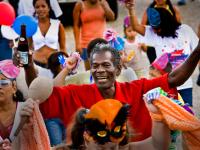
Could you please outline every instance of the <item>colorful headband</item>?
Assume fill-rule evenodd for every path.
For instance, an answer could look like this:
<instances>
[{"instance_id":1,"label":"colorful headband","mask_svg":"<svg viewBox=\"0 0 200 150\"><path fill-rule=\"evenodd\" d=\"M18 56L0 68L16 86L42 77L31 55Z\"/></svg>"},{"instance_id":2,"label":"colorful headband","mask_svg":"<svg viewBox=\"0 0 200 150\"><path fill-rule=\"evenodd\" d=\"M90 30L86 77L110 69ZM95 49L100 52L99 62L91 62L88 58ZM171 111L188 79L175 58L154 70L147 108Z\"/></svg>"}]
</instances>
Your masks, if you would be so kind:
<instances>
[{"instance_id":1,"label":"colorful headband","mask_svg":"<svg viewBox=\"0 0 200 150\"><path fill-rule=\"evenodd\" d=\"M19 75L20 71L20 69L14 65L12 60L2 60L4 61L0 61L0 73L4 75L5 76L10 79L14 79Z\"/></svg>"},{"instance_id":2,"label":"colorful headband","mask_svg":"<svg viewBox=\"0 0 200 150\"><path fill-rule=\"evenodd\" d=\"M121 102L117 100L111 99L104 99L106 100L102 100L93 105L89 111L85 116L86 119L95 119L99 120L102 124L112 125L111 124L115 118L122 107L123 106Z\"/></svg>"},{"instance_id":3,"label":"colorful headband","mask_svg":"<svg viewBox=\"0 0 200 150\"><path fill-rule=\"evenodd\" d=\"M168 55L169 54L165 53L162 55L154 61L151 65L155 68L159 70L162 74L166 73L164 70L166 67L169 61Z\"/></svg>"},{"instance_id":4,"label":"colorful headband","mask_svg":"<svg viewBox=\"0 0 200 150\"><path fill-rule=\"evenodd\" d=\"M118 51L120 51L124 49L124 43L125 43L123 39L119 36L118 37L117 32L112 29L107 29L104 33L104 38L107 42L108 41L109 44Z\"/></svg>"}]
</instances>

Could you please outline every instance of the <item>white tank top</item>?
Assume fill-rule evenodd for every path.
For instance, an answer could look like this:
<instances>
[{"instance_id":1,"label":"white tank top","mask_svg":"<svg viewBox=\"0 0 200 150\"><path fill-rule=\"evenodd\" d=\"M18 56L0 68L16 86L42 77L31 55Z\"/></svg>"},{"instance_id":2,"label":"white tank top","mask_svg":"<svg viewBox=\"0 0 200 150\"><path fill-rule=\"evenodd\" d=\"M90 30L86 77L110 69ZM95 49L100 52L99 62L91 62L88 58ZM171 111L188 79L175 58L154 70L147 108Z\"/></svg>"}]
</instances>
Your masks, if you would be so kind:
<instances>
[{"instance_id":1,"label":"white tank top","mask_svg":"<svg viewBox=\"0 0 200 150\"><path fill-rule=\"evenodd\" d=\"M34 50L37 50L46 45L47 46L53 49L57 49L58 51L59 45L58 36L59 30L59 26L60 22L59 20L51 19L50 20L50 26L45 36L43 36L40 30L39 26L38 25L37 32L32 36L33 40Z\"/></svg>"}]
</instances>

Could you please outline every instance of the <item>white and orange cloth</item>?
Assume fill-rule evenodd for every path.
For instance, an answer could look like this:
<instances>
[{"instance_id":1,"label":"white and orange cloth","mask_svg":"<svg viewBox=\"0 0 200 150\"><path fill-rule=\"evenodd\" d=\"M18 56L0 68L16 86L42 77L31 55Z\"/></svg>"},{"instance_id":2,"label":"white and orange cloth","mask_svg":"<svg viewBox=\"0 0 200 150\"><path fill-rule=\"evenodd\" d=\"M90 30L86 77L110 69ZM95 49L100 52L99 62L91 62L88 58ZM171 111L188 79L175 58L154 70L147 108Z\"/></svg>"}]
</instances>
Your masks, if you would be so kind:
<instances>
[{"instance_id":1,"label":"white and orange cloth","mask_svg":"<svg viewBox=\"0 0 200 150\"><path fill-rule=\"evenodd\" d=\"M23 101L22 103L18 103L17 111L15 117L13 128L10 135L10 139L12 140L12 146L13 150L50 150L50 143L47 131L41 114L37 105L38 104L35 104L34 109L33 116L30 120L30 122L24 125L22 129L19 133L17 137L14 136L15 131L19 124L21 119L20 116L20 109L21 109L23 105Z\"/></svg>"},{"instance_id":2,"label":"white and orange cloth","mask_svg":"<svg viewBox=\"0 0 200 150\"><path fill-rule=\"evenodd\" d=\"M178 130L182 131L183 139L184 143L188 150L199 150L200 146L200 120L196 117L187 111L182 107L169 98L165 96L162 95L157 99L151 102L159 109L159 113L151 113L151 116L153 120L162 121L164 121L168 126L171 130Z\"/></svg>"}]
</instances>

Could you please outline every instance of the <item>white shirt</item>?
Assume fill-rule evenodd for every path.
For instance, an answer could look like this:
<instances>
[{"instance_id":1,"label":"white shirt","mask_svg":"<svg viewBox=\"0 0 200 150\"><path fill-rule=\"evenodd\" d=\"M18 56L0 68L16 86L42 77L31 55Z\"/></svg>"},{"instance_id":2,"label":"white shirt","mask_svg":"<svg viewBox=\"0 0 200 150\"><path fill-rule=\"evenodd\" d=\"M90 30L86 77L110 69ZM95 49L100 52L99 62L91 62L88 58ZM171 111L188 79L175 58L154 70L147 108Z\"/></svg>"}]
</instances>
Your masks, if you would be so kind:
<instances>
[{"instance_id":1,"label":"white shirt","mask_svg":"<svg viewBox=\"0 0 200 150\"><path fill-rule=\"evenodd\" d=\"M33 15L35 11L33 4L33 0L19 0L18 7L18 15L26 15L33 16ZM56 17L57 18L63 14L61 9L57 0L50 0L50 4L53 11Z\"/></svg>"},{"instance_id":2,"label":"white shirt","mask_svg":"<svg viewBox=\"0 0 200 150\"><path fill-rule=\"evenodd\" d=\"M49 70L51 69L48 69L41 67L37 65L35 65L35 67L38 73L37 76L47 77L53 79L53 75L51 71Z\"/></svg>"},{"instance_id":3,"label":"white shirt","mask_svg":"<svg viewBox=\"0 0 200 150\"><path fill-rule=\"evenodd\" d=\"M42 47L46 45L47 46L53 49L58 50L59 48L59 38L58 36L59 32L59 28L60 22L59 20L51 19L50 18L50 22L51 24L45 36L43 36L39 27L38 25L37 32L32 36L33 42L34 50L38 50Z\"/></svg>"},{"instance_id":4,"label":"white shirt","mask_svg":"<svg viewBox=\"0 0 200 150\"><path fill-rule=\"evenodd\" d=\"M146 29L145 34L143 38L144 41L147 45L155 47L157 57L159 57L164 53L166 52L169 53L169 59L173 67L174 68L175 68L186 60L187 58L196 47L198 44L199 39L198 38L194 31L193 32L192 28L185 24L182 24L176 32L177 34L177 38L167 37L162 38L162 37L157 35L150 26L146 26ZM190 77L184 84L179 87L178 86L178 90L182 89L191 88L192 86L192 81Z\"/></svg>"}]
</instances>

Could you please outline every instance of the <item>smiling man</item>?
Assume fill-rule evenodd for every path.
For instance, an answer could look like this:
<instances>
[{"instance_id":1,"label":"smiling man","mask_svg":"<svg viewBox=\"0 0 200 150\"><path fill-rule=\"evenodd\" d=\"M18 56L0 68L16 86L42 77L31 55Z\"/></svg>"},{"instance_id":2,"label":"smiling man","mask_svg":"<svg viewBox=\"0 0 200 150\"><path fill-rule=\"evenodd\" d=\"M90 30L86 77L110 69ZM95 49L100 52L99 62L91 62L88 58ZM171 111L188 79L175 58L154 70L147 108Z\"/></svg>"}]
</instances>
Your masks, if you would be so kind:
<instances>
[{"instance_id":1,"label":"smiling man","mask_svg":"<svg viewBox=\"0 0 200 150\"><path fill-rule=\"evenodd\" d=\"M143 140L151 136L152 122L148 111L143 100L143 94L144 94L151 89L158 87L160 87L167 92L169 89L182 84L187 80L194 70L199 60L200 52L200 43L197 47L183 64L175 70L158 78L150 80L145 79L135 80L136 81L122 83L116 82L116 77L120 74L122 66L121 65L120 56L118 52L107 44L96 44L91 54L90 60L91 66L91 72L95 82L94 84L86 85L69 85L62 87L54 87L53 91L50 97L45 102L40 105L41 111L46 113L43 113L44 119L50 118L57 117L61 118L66 126L70 121L72 116L77 109L81 107L90 108L94 104L103 99L114 99L118 100L122 103L127 103L131 105L130 114L130 124L134 130L134 136L131 141L138 141ZM63 70L69 72L73 67L69 64Z\"/></svg>"}]
</instances>

